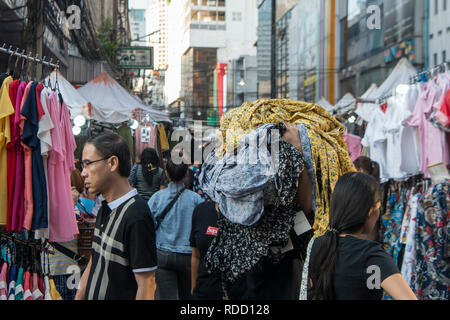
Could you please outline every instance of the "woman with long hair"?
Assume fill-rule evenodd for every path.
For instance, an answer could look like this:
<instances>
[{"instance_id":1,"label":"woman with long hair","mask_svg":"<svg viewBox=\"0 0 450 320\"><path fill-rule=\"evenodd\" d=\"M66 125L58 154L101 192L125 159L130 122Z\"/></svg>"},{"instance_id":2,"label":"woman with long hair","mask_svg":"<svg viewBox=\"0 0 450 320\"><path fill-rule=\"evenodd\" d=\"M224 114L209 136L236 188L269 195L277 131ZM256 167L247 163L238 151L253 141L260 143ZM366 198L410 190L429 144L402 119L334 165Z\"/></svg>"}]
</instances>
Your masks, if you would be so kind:
<instances>
[{"instance_id":1,"label":"woman with long hair","mask_svg":"<svg viewBox=\"0 0 450 320\"><path fill-rule=\"evenodd\" d=\"M153 194L167 186L168 180L163 169L160 166L160 162L159 157L155 149L151 148L147 148L142 151L140 164L136 164L132 169L129 179L131 186L137 189L139 195L147 202Z\"/></svg>"},{"instance_id":2,"label":"woman with long hair","mask_svg":"<svg viewBox=\"0 0 450 320\"><path fill-rule=\"evenodd\" d=\"M379 184L373 177L363 173L355 172L343 175L338 181L332 196L330 212L330 230L320 237L311 241L308 247L308 253L304 269L301 298L305 298L305 292L307 276L309 272L309 283L308 298L315 300L381 300L383 295L383 289L395 299L413 300L417 298L400 273L392 258L384 251L379 243L363 239L363 235L368 234L374 226L380 214L381 196Z\"/></svg>"}]
</instances>

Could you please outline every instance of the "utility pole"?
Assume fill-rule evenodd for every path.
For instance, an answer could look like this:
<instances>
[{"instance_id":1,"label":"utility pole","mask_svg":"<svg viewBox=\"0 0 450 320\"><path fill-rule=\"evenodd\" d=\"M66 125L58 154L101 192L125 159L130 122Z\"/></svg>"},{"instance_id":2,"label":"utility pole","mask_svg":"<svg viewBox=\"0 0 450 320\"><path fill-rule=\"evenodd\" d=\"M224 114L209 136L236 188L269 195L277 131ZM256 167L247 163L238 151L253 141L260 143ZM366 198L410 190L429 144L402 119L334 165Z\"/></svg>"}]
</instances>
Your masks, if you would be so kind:
<instances>
[{"instance_id":1,"label":"utility pole","mask_svg":"<svg viewBox=\"0 0 450 320\"><path fill-rule=\"evenodd\" d=\"M112 26L113 30L112 35L113 39L111 39L114 43L117 42L118 29L118 0L113 0L113 22L112 20L113 25ZM116 57L114 57L113 62L116 63Z\"/></svg>"},{"instance_id":2,"label":"utility pole","mask_svg":"<svg viewBox=\"0 0 450 320\"><path fill-rule=\"evenodd\" d=\"M105 7L104 6L105 3L103 2L106 0L101 0L101 23L103 23L105 19L104 16Z\"/></svg>"},{"instance_id":3,"label":"utility pole","mask_svg":"<svg viewBox=\"0 0 450 320\"><path fill-rule=\"evenodd\" d=\"M277 98L276 67L276 35L277 37L276 30L276 0L271 0L272 1L271 20L271 54L271 98L273 99Z\"/></svg>"},{"instance_id":4,"label":"utility pole","mask_svg":"<svg viewBox=\"0 0 450 320\"><path fill-rule=\"evenodd\" d=\"M36 18L39 19L39 23L37 29L36 35L37 39L36 44L36 52L39 58L43 59L43 49L44 27L44 20L43 22L44 13L43 15L44 9L44 1L42 0L38 0L37 5L41 14ZM37 80L41 79L43 68L42 64L37 64L37 69L36 78Z\"/></svg>"}]
</instances>

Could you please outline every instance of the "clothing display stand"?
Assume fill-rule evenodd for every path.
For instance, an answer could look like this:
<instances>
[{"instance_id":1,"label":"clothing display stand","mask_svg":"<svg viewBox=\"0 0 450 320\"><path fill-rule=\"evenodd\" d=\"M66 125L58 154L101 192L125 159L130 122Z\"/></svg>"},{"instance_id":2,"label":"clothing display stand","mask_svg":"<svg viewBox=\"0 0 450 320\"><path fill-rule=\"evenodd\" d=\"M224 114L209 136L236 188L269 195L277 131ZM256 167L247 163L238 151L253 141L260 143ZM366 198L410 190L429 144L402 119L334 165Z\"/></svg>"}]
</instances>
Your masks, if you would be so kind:
<instances>
[{"instance_id":1,"label":"clothing display stand","mask_svg":"<svg viewBox=\"0 0 450 320\"><path fill-rule=\"evenodd\" d=\"M3 44L0 48L0 52L6 54L10 55L10 57L16 56L19 60L20 59L28 60L32 62L42 64L52 68L59 69L59 61L58 59L56 64L52 63L53 59L51 57L50 61L46 61L46 57L45 56L41 59L38 58L38 54L37 53L35 57L33 57L31 51L28 55L25 53L25 49L24 48L20 54L19 51L19 47L14 50L12 46L7 47L7 46L4 42Z\"/></svg>"},{"instance_id":2,"label":"clothing display stand","mask_svg":"<svg viewBox=\"0 0 450 320\"><path fill-rule=\"evenodd\" d=\"M16 243L33 248L40 252L44 252L48 254L54 254L54 251L37 242L33 242L21 240L16 238L13 234L5 233L0 231L0 239L4 239L14 241L12 242Z\"/></svg>"}]
</instances>

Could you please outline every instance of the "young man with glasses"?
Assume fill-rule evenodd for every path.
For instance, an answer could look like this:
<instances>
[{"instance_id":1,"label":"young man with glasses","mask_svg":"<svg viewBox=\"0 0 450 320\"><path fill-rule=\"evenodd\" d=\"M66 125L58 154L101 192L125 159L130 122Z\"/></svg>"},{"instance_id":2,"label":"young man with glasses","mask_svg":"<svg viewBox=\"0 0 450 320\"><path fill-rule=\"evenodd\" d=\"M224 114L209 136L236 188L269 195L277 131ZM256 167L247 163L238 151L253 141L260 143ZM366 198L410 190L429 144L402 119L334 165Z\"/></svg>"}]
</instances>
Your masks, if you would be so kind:
<instances>
[{"instance_id":1,"label":"young man with glasses","mask_svg":"<svg viewBox=\"0 0 450 320\"><path fill-rule=\"evenodd\" d=\"M112 133L106 133L89 139L84 147L82 165L82 175L85 180L85 185L89 193L100 193L104 199L96 220L91 259L81 279L75 300L139 300L154 299L155 286L156 252L154 224L146 203L129 184L128 179L131 168L131 160L129 148L124 140L119 136Z\"/></svg>"}]
</instances>

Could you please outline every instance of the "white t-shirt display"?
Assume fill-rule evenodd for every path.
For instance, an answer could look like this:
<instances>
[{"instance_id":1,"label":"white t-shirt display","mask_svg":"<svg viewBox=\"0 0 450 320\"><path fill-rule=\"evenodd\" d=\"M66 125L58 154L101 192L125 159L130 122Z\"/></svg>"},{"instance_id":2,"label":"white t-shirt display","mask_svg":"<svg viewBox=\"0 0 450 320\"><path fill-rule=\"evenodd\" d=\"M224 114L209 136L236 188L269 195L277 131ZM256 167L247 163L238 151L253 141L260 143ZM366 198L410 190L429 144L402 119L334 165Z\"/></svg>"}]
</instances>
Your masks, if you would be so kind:
<instances>
[{"instance_id":1,"label":"white t-shirt display","mask_svg":"<svg viewBox=\"0 0 450 320\"><path fill-rule=\"evenodd\" d=\"M384 124L383 128L386 135L387 151L386 160L388 173L388 177L394 179L400 179L405 178L409 175L414 175L418 173L420 168L420 149L418 151L417 128L407 126L403 126L403 121L409 117L413 112L417 95L415 88L411 87L407 94L394 96L388 99L388 107L386 111Z\"/></svg>"},{"instance_id":2,"label":"white t-shirt display","mask_svg":"<svg viewBox=\"0 0 450 320\"><path fill-rule=\"evenodd\" d=\"M368 123L366 130L365 135L361 142L362 146L368 148L368 155L371 159L379 164L380 168L380 180L382 183L387 181L389 178L387 170L386 156L387 152L387 146L386 135L384 130L385 114L381 111L380 107L375 107L371 118Z\"/></svg>"}]
</instances>

